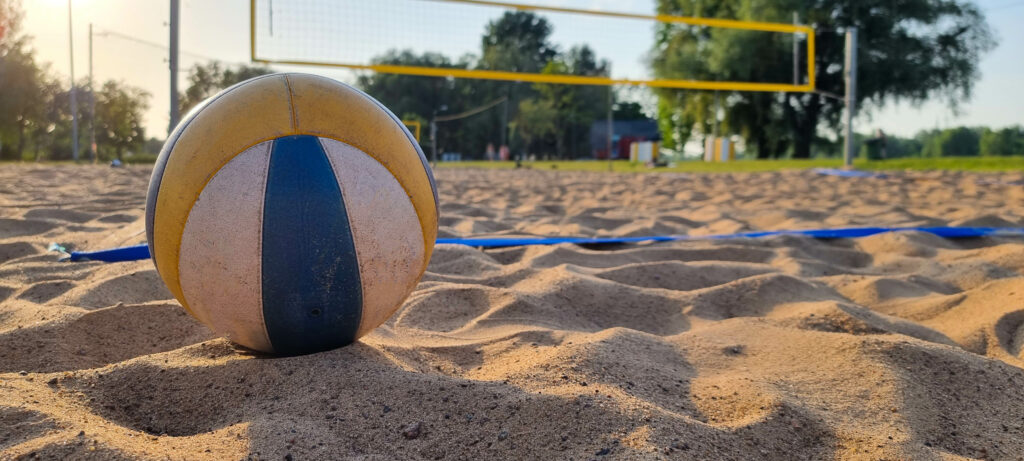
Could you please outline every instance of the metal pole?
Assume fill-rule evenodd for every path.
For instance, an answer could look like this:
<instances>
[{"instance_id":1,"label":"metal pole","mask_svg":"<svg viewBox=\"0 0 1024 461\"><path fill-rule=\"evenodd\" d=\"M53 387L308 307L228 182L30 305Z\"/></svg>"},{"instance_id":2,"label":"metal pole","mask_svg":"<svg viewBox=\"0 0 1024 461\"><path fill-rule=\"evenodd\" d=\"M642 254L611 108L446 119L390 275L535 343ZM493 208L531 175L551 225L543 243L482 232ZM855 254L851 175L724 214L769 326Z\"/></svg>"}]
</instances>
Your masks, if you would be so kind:
<instances>
[{"instance_id":1,"label":"metal pole","mask_svg":"<svg viewBox=\"0 0 1024 461\"><path fill-rule=\"evenodd\" d=\"M854 138L853 121L856 114L856 79L857 57L857 31L856 27L850 27L846 33L846 45L845 80L846 84L845 101L846 107L844 125L845 146L844 147L844 166L848 167L852 166L854 145Z\"/></svg>"},{"instance_id":2,"label":"metal pole","mask_svg":"<svg viewBox=\"0 0 1024 461\"><path fill-rule=\"evenodd\" d=\"M506 99L504 104L501 127L499 151L501 150L501 146L507 145L508 139L508 128L509 110L509 106L511 103L511 96L510 83L506 83L505 89L506 91Z\"/></svg>"},{"instance_id":3,"label":"metal pole","mask_svg":"<svg viewBox=\"0 0 1024 461\"><path fill-rule=\"evenodd\" d=\"M793 61L793 85L799 85L799 45L798 34L794 32L793 37L792 51ZM799 25L799 17L797 12L793 12L793 25Z\"/></svg>"},{"instance_id":4,"label":"metal pole","mask_svg":"<svg viewBox=\"0 0 1024 461\"><path fill-rule=\"evenodd\" d=\"M88 81L90 93L90 158L94 164L97 160L95 129L96 120L95 115L96 99L96 95L94 87L93 72L93 24L89 23L89 74Z\"/></svg>"},{"instance_id":5,"label":"metal pole","mask_svg":"<svg viewBox=\"0 0 1024 461\"><path fill-rule=\"evenodd\" d=\"M179 106L178 83L179 47L179 24L180 0L170 0L170 18L169 22L170 34L169 58L170 78L170 121L168 131L169 134L177 125L180 119Z\"/></svg>"},{"instance_id":6,"label":"metal pole","mask_svg":"<svg viewBox=\"0 0 1024 461\"><path fill-rule=\"evenodd\" d=\"M718 138L719 116L720 109L719 106L719 93L717 90L714 92L713 103L713 115L712 138L716 143Z\"/></svg>"},{"instance_id":7,"label":"metal pole","mask_svg":"<svg viewBox=\"0 0 1024 461\"><path fill-rule=\"evenodd\" d=\"M72 24L72 7L71 0L68 0L68 14L69 44L71 86L70 95L70 101L72 116L72 157L74 161L78 162L78 124L77 101L74 73L73 31Z\"/></svg>"},{"instance_id":8,"label":"metal pole","mask_svg":"<svg viewBox=\"0 0 1024 461\"><path fill-rule=\"evenodd\" d=\"M606 144L608 159L608 172L613 171L613 124L613 88L610 84L608 87L608 94L607 103L608 101L606 126L607 134Z\"/></svg>"},{"instance_id":9,"label":"metal pole","mask_svg":"<svg viewBox=\"0 0 1024 461\"><path fill-rule=\"evenodd\" d=\"M436 112L435 111L430 124L431 145L432 155L432 162L436 167L437 161L437 141L436 137L437 133Z\"/></svg>"}]
</instances>

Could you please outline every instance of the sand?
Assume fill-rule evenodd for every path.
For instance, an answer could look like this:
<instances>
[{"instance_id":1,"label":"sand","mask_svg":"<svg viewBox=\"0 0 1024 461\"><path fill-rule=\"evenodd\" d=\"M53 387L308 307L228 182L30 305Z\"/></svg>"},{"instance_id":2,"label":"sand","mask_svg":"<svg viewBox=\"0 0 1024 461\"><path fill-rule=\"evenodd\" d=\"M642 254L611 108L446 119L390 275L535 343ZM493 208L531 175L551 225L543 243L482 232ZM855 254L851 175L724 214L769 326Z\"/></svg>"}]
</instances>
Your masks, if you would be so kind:
<instances>
[{"instance_id":1,"label":"sand","mask_svg":"<svg viewBox=\"0 0 1024 461\"><path fill-rule=\"evenodd\" d=\"M187 316L161 283L150 262L61 264L45 247L53 241L94 249L142 242L147 168L1 165L0 170L0 458L197 459L1022 459L1024 452L1024 238L988 238L953 241L919 233L888 234L853 240L819 241L798 237L628 245L594 248L567 245L489 250L440 245L419 287L389 322L352 346L302 357L278 358L253 354L233 346ZM750 230L889 225L1024 226L1024 189L1021 174L903 173L888 179L846 179L801 172L695 175L622 175L545 171L440 170L438 177L442 205L441 236L711 234Z\"/></svg>"}]
</instances>

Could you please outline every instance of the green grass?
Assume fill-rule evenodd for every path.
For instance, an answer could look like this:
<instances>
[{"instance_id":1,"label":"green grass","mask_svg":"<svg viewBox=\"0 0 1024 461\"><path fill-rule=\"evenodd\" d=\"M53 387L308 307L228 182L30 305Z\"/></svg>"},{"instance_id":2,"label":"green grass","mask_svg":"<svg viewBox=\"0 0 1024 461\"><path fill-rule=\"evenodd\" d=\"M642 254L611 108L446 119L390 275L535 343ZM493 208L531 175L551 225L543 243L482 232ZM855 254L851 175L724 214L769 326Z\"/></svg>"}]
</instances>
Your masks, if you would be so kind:
<instances>
[{"instance_id":1,"label":"green grass","mask_svg":"<svg viewBox=\"0 0 1024 461\"><path fill-rule=\"evenodd\" d=\"M842 166L842 160L835 158L822 159L794 160L743 160L727 163L712 163L696 161L682 162L673 167L649 168L641 164L624 161L611 161L611 171L618 172L742 172L773 171L789 169L802 169L824 167L837 168ZM1024 171L1024 157L944 157L942 158L908 158L879 161L857 160L854 164L855 168L869 170L959 170L982 171ZM609 162L598 160L581 160L577 161L548 161L524 162L524 166L532 169L545 170L586 171L609 171ZM437 165L442 168L464 168L511 169L515 167L514 162L467 161L463 162L443 162Z\"/></svg>"},{"instance_id":2,"label":"green grass","mask_svg":"<svg viewBox=\"0 0 1024 461\"><path fill-rule=\"evenodd\" d=\"M860 164L854 163L857 168L880 170L957 170L980 171L1024 171L1024 156L1012 156L1008 157L949 157L927 158L907 158L878 161L864 161Z\"/></svg>"}]
</instances>

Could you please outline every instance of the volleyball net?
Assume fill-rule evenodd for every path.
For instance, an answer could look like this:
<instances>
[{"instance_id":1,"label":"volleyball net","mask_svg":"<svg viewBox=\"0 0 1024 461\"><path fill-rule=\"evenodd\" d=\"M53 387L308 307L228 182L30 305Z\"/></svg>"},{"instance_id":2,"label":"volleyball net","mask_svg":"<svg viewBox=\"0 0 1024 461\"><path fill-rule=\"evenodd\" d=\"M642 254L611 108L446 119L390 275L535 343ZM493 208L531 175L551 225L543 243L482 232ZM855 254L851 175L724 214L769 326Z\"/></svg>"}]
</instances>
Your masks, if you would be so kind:
<instances>
[{"instance_id":1,"label":"volleyball net","mask_svg":"<svg viewBox=\"0 0 1024 461\"><path fill-rule=\"evenodd\" d=\"M252 61L257 63L333 67L405 75L579 85L625 85L661 88L737 91L790 92L813 92L815 88L814 30L806 25L605 11L480 0L250 0L250 40ZM802 75L789 82L769 81L714 81L655 78L646 60L652 51L656 34L674 28L726 29L753 34L790 34L803 50ZM482 66L481 42L489 24L508 12L529 12L544 18L551 27L550 37L558 51L585 44L601 59L612 63L611 70L604 75L574 75L526 70L513 60L494 59ZM448 58L416 62L397 62L381 58L399 51L408 51L417 56L432 53ZM782 55L778 59L794 59L794 67L801 61L799 57ZM513 34L524 31L504 31Z\"/></svg>"}]
</instances>

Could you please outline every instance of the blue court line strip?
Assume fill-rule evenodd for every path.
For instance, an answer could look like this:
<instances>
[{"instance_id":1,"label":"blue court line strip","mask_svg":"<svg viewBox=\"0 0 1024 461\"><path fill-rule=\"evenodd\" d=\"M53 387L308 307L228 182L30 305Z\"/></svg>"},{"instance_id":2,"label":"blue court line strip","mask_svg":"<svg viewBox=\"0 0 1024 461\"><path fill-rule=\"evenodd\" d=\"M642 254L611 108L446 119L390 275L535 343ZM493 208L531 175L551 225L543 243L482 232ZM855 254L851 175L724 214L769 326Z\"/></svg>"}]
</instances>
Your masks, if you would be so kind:
<instances>
[{"instance_id":1,"label":"blue court line strip","mask_svg":"<svg viewBox=\"0 0 1024 461\"><path fill-rule=\"evenodd\" d=\"M946 238L1009 237L1024 237L1024 228L964 227L860 227L854 228L764 231L711 235L686 235L594 238L584 237L506 237L462 238L438 238L435 243L461 245L486 248L537 245L549 245L565 243L586 245L591 244L618 244L648 242L717 240L751 238L761 238L775 236L801 236L822 239L859 238L889 232L899 232L914 231L927 233ZM146 259L150 257L147 244L88 252L71 252L69 261L89 261L120 262Z\"/></svg>"}]
</instances>

